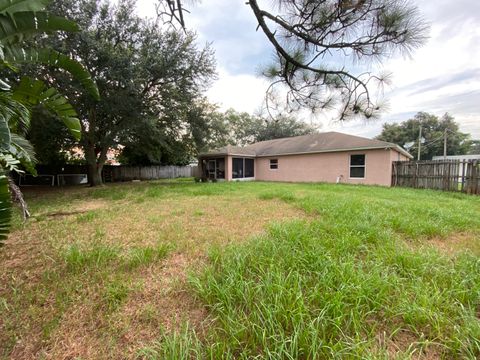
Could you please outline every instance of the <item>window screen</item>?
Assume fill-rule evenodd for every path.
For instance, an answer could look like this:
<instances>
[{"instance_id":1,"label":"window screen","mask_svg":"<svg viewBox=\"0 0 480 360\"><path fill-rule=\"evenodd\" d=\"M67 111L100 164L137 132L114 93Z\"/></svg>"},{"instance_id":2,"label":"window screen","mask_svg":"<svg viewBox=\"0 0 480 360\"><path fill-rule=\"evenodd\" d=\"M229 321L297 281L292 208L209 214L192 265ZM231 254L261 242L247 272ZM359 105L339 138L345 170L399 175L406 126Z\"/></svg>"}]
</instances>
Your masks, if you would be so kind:
<instances>
[{"instance_id":1,"label":"window screen","mask_svg":"<svg viewBox=\"0 0 480 360\"><path fill-rule=\"evenodd\" d=\"M270 169L278 169L278 159L270 159Z\"/></svg>"},{"instance_id":2,"label":"window screen","mask_svg":"<svg viewBox=\"0 0 480 360\"><path fill-rule=\"evenodd\" d=\"M217 170L216 168L217 179L224 179L225 177L225 159L223 158L220 158L216 159L216 164Z\"/></svg>"},{"instance_id":3,"label":"window screen","mask_svg":"<svg viewBox=\"0 0 480 360\"><path fill-rule=\"evenodd\" d=\"M254 159L245 158L244 160L245 162L244 168L245 170L245 177L254 177Z\"/></svg>"},{"instance_id":4,"label":"window screen","mask_svg":"<svg viewBox=\"0 0 480 360\"><path fill-rule=\"evenodd\" d=\"M233 165L232 174L232 178L243 178L244 176L244 165L243 158L234 158L232 159Z\"/></svg>"},{"instance_id":5,"label":"window screen","mask_svg":"<svg viewBox=\"0 0 480 360\"><path fill-rule=\"evenodd\" d=\"M354 155L350 155L350 178L364 178L365 176L365 155L363 154L358 154Z\"/></svg>"}]
</instances>

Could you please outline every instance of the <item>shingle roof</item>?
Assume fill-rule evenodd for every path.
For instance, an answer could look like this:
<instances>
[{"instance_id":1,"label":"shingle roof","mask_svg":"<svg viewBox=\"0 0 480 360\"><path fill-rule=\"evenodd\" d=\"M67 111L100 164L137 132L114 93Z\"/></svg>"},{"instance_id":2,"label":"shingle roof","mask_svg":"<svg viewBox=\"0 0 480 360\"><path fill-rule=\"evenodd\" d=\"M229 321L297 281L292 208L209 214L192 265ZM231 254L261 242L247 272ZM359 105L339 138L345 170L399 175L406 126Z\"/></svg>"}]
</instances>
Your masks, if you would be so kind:
<instances>
[{"instance_id":1,"label":"shingle roof","mask_svg":"<svg viewBox=\"0 0 480 360\"><path fill-rule=\"evenodd\" d=\"M201 156L204 155L237 155L256 156L256 154L254 150L250 149L251 145L249 146L243 147L228 145L227 146L215 149L212 150L206 153L201 154Z\"/></svg>"},{"instance_id":2,"label":"shingle roof","mask_svg":"<svg viewBox=\"0 0 480 360\"><path fill-rule=\"evenodd\" d=\"M271 156L298 154L341 151L388 148L394 149L409 157L412 157L406 150L395 144L383 141L345 134L337 132L326 132L321 133L292 137L265 141L260 142L244 147L227 146L202 155L230 155Z\"/></svg>"}]
</instances>

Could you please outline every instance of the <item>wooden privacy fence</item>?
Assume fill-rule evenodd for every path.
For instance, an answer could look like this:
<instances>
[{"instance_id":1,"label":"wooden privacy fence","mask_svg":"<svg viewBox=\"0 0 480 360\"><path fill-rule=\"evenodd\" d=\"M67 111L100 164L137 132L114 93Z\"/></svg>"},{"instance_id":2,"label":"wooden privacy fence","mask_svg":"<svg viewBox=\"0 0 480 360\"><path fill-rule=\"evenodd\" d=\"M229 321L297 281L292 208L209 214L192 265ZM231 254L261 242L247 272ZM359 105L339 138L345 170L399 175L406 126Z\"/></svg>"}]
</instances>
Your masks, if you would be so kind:
<instances>
[{"instance_id":1,"label":"wooden privacy fence","mask_svg":"<svg viewBox=\"0 0 480 360\"><path fill-rule=\"evenodd\" d=\"M190 177L195 176L196 166L121 166L105 166L103 170L103 177L105 182L129 181L136 180L143 180L166 179L185 177Z\"/></svg>"},{"instance_id":2,"label":"wooden privacy fence","mask_svg":"<svg viewBox=\"0 0 480 360\"><path fill-rule=\"evenodd\" d=\"M393 163L392 178L392 186L432 189L463 192L471 194L480 194L480 160L436 160L434 161L398 161Z\"/></svg>"}]
</instances>

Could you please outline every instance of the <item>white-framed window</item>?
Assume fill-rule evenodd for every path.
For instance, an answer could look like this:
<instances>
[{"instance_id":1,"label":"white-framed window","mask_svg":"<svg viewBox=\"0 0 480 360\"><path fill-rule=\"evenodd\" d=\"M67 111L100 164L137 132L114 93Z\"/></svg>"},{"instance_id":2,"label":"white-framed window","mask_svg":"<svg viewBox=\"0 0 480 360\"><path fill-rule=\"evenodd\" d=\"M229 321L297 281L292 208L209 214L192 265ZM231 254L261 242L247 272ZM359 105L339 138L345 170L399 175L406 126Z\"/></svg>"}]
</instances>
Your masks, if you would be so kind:
<instances>
[{"instance_id":1,"label":"white-framed window","mask_svg":"<svg viewBox=\"0 0 480 360\"><path fill-rule=\"evenodd\" d=\"M365 178L365 172L366 168L365 163L366 165L365 158L365 154L354 154L350 155L350 178L357 178L361 179Z\"/></svg>"},{"instance_id":2,"label":"white-framed window","mask_svg":"<svg viewBox=\"0 0 480 360\"><path fill-rule=\"evenodd\" d=\"M270 168L271 170L275 170L278 169L278 159L270 159Z\"/></svg>"}]
</instances>

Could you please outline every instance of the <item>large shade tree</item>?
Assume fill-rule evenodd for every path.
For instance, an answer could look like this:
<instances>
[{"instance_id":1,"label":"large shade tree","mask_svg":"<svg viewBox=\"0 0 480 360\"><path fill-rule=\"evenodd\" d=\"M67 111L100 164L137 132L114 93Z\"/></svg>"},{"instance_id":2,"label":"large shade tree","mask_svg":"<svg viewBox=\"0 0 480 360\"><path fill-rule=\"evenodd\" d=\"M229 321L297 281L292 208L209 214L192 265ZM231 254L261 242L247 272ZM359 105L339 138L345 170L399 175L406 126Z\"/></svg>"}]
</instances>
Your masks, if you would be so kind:
<instances>
[{"instance_id":1,"label":"large shade tree","mask_svg":"<svg viewBox=\"0 0 480 360\"><path fill-rule=\"evenodd\" d=\"M83 30L74 34L65 34L45 39L45 44L59 51L68 51L82 62L96 79L101 97L97 102L80 92L78 86L67 81L61 72L53 72L50 79L62 85L78 111L81 124L82 139L81 143L87 163L90 185L102 184L101 174L109 149L122 145L141 144L152 134L157 134L158 144L176 145L187 132L192 103L198 99L216 73L213 54L208 45L201 49L197 48L194 34L162 29L161 23L139 17L135 13L135 0L121 0L115 3L95 0L59 0L55 2L55 13L75 20ZM170 139L168 144L161 139Z\"/></svg>"},{"instance_id":2,"label":"large shade tree","mask_svg":"<svg viewBox=\"0 0 480 360\"><path fill-rule=\"evenodd\" d=\"M377 86L387 80L385 76L366 71L364 66L367 61L379 61L397 52L407 54L424 43L428 29L412 0L285 0L264 1L250 0L245 3L251 10L258 23L258 28L262 30L274 50L275 62L264 72L272 81L269 91L273 93L277 85L285 85L287 90L286 101L288 107L295 110L302 108L314 111L335 109L338 113L337 117L341 120L356 116L371 118L378 115L382 99L375 96ZM184 13L186 0L160 0L158 8L160 15L166 16L171 23L186 27Z\"/></svg>"}]
</instances>

